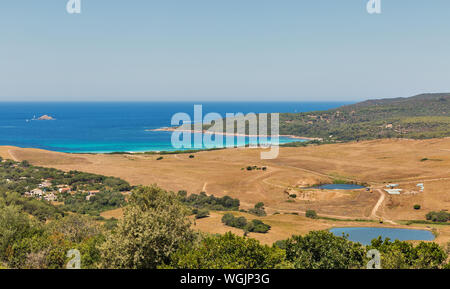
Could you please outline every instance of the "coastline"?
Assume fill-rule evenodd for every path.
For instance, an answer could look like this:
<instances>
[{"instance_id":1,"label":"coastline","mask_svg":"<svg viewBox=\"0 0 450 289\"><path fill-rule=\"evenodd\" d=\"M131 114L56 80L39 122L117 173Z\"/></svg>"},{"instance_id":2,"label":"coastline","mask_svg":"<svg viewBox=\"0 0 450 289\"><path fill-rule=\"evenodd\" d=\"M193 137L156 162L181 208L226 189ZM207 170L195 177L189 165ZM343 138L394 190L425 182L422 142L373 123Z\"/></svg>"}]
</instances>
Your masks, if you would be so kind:
<instances>
[{"instance_id":1,"label":"coastline","mask_svg":"<svg viewBox=\"0 0 450 289\"><path fill-rule=\"evenodd\" d=\"M179 129L176 127L161 127L163 128L151 129L147 129L144 131L161 131L172 132L176 131L183 132L200 133L207 134L217 134L227 136L248 137L272 137L269 135L255 135L243 134L233 133L219 132L204 130L200 131L196 130L184 129ZM306 137L291 135L277 135L277 137L287 137L295 139L307 140L311 141L313 140L317 140L321 141L323 139L319 138Z\"/></svg>"}]
</instances>

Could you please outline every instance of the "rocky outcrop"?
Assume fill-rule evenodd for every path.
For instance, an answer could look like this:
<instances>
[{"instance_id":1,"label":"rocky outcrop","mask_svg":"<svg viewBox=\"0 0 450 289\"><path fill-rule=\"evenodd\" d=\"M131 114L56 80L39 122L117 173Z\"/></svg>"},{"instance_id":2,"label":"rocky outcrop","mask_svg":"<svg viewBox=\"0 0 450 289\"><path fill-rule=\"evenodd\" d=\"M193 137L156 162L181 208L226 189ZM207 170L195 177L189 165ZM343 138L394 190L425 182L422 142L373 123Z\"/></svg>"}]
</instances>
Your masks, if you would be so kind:
<instances>
[{"instance_id":1,"label":"rocky outcrop","mask_svg":"<svg viewBox=\"0 0 450 289\"><path fill-rule=\"evenodd\" d=\"M39 116L38 120L56 120L54 118L48 115L44 115L40 117Z\"/></svg>"}]
</instances>

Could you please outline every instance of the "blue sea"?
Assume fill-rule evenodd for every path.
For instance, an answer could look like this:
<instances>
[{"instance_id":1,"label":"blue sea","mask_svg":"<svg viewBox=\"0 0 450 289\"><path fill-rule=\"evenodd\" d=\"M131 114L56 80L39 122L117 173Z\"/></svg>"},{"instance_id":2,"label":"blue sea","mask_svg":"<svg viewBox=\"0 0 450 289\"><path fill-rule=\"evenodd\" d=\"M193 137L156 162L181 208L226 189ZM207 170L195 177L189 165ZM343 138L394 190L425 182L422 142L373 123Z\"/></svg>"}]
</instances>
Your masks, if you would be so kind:
<instances>
[{"instance_id":1,"label":"blue sea","mask_svg":"<svg viewBox=\"0 0 450 289\"><path fill-rule=\"evenodd\" d=\"M171 145L171 132L148 130L171 126L171 117L176 113L181 112L189 114L193 118L194 104L203 104L203 115L215 111L223 116L227 113L245 113L301 112L325 110L347 104L347 102L202 102L189 103L185 102L87 102L78 102L74 103L62 102L34 102L30 103L18 102L0 103L0 145L9 145L27 148L38 148L60 152L81 153L133 152L156 151L169 151L178 150ZM31 120L44 115L51 115L56 120L46 121ZM299 140L281 136L280 144Z\"/></svg>"}]
</instances>

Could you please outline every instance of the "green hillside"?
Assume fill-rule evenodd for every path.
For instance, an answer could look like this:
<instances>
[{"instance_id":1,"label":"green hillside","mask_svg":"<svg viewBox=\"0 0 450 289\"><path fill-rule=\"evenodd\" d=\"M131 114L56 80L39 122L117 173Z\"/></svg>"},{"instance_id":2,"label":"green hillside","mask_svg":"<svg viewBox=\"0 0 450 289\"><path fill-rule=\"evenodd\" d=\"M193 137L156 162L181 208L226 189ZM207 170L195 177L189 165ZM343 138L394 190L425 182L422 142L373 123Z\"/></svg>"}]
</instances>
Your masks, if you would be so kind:
<instances>
[{"instance_id":1,"label":"green hillside","mask_svg":"<svg viewBox=\"0 0 450 289\"><path fill-rule=\"evenodd\" d=\"M370 100L355 104L340 107L332 110L302 113L285 113L280 115L280 134L323 138L324 140L343 141L384 138L413 138L418 139L450 136L450 93L446 94L424 94L406 98Z\"/></svg>"}]
</instances>

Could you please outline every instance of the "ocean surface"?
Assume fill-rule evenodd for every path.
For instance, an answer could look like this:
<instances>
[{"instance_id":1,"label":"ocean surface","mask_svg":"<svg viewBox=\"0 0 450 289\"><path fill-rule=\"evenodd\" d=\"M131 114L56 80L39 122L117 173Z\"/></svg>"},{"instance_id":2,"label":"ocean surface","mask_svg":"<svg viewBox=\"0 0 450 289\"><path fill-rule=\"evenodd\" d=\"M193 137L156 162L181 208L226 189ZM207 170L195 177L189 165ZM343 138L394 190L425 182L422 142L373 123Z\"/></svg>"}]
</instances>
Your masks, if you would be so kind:
<instances>
[{"instance_id":1,"label":"ocean surface","mask_svg":"<svg viewBox=\"0 0 450 289\"><path fill-rule=\"evenodd\" d=\"M208 113L215 112L225 117L225 113L244 113L303 112L321 110L325 110L347 104L347 102L203 102L190 103L186 102L112 102L108 103L80 102L75 103L37 102L30 103L18 102L0 103L0 145L9 145L30 148L38 148L55 151L77 153L139 152L148 151L168 151L179 150L171 145L171 139L172 133L163 131L148 131L148 130L171 126L171 118L175 113L182 112L189 114L193 121L194 104L203 104L203 116ZM287 137L280 137L280 144L300 140ZM43 115L52 116L56 120L32 120ZM245 144L256 140L246 139ZM202 144L205 149L208 144Z\"/></svg>"}]
</instances>

